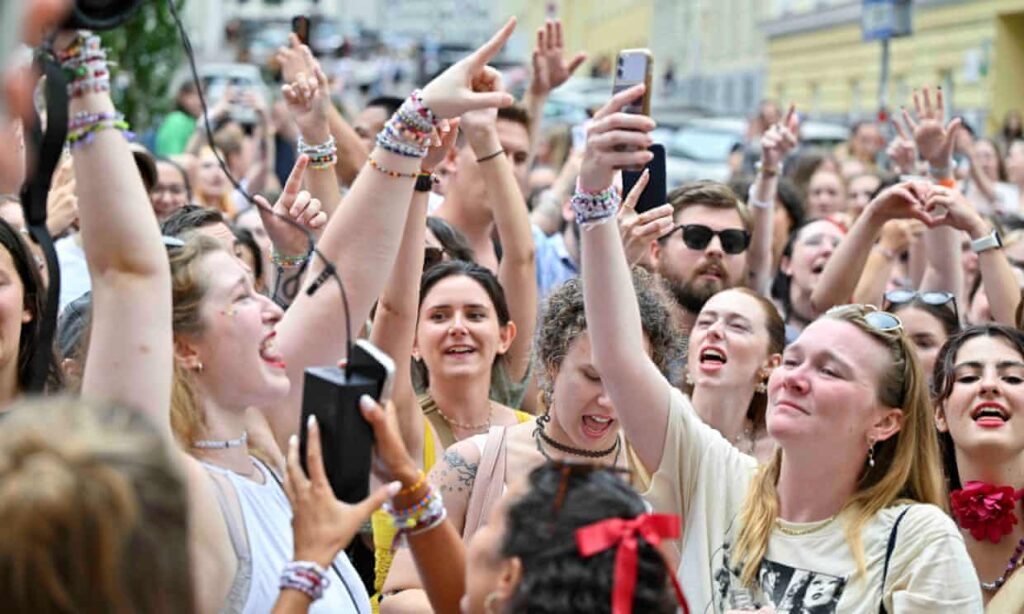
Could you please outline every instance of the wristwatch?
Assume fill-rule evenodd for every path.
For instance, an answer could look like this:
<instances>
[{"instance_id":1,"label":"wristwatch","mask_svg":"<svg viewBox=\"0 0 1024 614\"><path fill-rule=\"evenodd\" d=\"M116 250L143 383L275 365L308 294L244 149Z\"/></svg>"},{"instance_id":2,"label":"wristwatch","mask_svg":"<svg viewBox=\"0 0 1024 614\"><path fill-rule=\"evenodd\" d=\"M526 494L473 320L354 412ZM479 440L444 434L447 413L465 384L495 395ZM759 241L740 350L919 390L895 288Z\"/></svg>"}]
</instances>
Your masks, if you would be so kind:
<instances>
[{"instance_id":1,"label":"wristwatch","mask_svg":"<svg viewBox=\"0 0 1024 614\"><path fill-rule=\"evenodd\" d=\"M430 192L436 180L435 176L430 173L421 172L417 176L414 189L418 192Z\"/></svg>"},{"instance_id":2,"label":"wristwatch","mask_svg":"<svg viewBox=\"0 0 1024 614\"><path fill-rule=\"evenodd\" d=\"M990 234L974 240L971 243L971 250L975 253L981 253L993 249L1000 248L1003 246L1001 238L997 230L993 230Z\"/></svg>"}]
</instances>

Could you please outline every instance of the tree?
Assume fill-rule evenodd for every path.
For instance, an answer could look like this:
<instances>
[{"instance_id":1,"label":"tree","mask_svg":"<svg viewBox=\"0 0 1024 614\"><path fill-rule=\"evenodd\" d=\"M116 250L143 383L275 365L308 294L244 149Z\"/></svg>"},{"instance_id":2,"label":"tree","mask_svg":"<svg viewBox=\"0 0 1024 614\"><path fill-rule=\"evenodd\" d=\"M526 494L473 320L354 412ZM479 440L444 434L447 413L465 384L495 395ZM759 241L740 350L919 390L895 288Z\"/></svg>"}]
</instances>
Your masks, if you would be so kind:
<instances>
[{"instance_id":1,"label":"tree","mask_svg":"<svg viewBox=\"0 0 1024 614\"><path fill-rule=\"evenodd\" d=\"M167 3L174 1L176 10L181 13L185 0L146 0L130 20L121 26L101 34L104 45L110 50L110 57L115 63L112 69L112 92L115 103L136 131L140 133L155 126L156 122L172 108L174 92L170 91L175 77L186 64L182 43Z\"/></svg>"}]
</instances>

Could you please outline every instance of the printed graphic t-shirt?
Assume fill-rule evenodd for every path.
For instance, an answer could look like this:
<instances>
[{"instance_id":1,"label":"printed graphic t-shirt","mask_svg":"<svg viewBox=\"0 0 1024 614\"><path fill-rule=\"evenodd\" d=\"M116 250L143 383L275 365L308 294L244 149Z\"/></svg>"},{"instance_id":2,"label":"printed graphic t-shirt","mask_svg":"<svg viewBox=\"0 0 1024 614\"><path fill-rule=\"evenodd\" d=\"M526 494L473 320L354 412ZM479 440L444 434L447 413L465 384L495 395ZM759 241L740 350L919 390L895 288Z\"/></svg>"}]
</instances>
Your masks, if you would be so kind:
<instances>
[{"instance_id":1,"label":"printed graphic t-shirt","mask_svg":"<svg viewBox=\"0 0 1024 614\"><path fill-rule=\"evenodd\" d=\"M849 515L843 514L819 530L802 535L790 535L774 530L754 587L744 587L740 581L741 566L729 558L738 533L739 515L757 461L739 452L716 431L700 421L688 399L674 388L671 395L669 424L662 461L645 496L658 512L681 513L684 521L678 575L692 612L706 612L773 607L778 614L810 612L876 614L882 601L890 614L951 612L962 613L982 612L982 600L977 576L959 532L952 520L936 506L921 504L897 504L878 513L861 531L867 575L857 576L855 559L842 530ZM897 517L907 508L907 513L900 524L884 588L882 578L887 541ZM786 527L797 530L819 524L804 525L786 522Z\"/></svg>"}]
</instances>

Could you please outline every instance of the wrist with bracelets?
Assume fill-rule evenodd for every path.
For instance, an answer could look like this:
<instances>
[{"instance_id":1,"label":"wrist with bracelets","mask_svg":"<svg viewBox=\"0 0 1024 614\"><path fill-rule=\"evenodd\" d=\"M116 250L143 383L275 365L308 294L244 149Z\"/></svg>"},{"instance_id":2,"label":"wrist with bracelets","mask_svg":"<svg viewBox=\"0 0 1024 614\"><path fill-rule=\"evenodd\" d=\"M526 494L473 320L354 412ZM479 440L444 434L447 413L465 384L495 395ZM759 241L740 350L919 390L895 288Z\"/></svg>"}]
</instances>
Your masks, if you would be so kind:
<instances>
[{"instance_id":1,"label":"wrist with bracelets","mask_svg":"<svg viewBox=\"0 0 1024 614\"><path fill-rule=\"evenodd\" d=\"M583 192L578 183L575 192L571 199L571 205L576 217L577 224L582 228L586 228L591 225L603 223L615 218L621 203L621 197L613 185L597 193Z\"/></svg>"},{"instance_id":2,"label":"wrist with bracelets","mask_svg":"<svg viewBox=\"0 0 1024 614\"><path fill-rule=\"evenodd\" d=\"M396 510L390 502L384 503L383 509L391 518L392 523L399 535L416 535L430 530L440 525L448 517L443 500L438 491L432 486L428 486L427 491L423 498L412 506ZM409 492L415 492L415 487Z\"/></svg>"},{"instance_id":3,"label":"wrist with bracelets","mask_svg":"<svg viewBox=\"0 0 1024 614\"><path fill-rule=\"evenodd\" d=\"M376 139L377 145L386 151L402 156L422 158L426 156L431 141L431 137L438 122L430 109L424 106L418 90L412 93L385 124L384 128L378 134Z\"/></svg>"},{"instance_id":4,"label":"wrist with bracelets","mask_svg":"<svg viewBox=\"0 0 1024 614\"><path fill-rule=\"evenodd\" d=\"M323 170L333 167L337 161L337 151L335 139L331 135L324 143L312 145L305 142L301 136L299 136L297 145L298 155L306 155L310 160L308 169L317 170Z\"/></svg>"},{"instance_id":5,"label":"wrist with bracelets","mask_svg":"<svg viewBox=\"0 0 1024 614\"><path fill-rule=\"evenodd\" d=\"M75 114L70 118L66 140L69 146L73 149L91 143L98 132L109 129L119 130L129 140L135 136L129 131L129 125L122 114L117 112L103 113L92 113L84 111Z\"/></svg>"},{"instance_id":6,"label":"wrist with bracelets","mask_svg":"<svg viewBox=\"0 0 1024 614\"><path fill-rule=\"evenodd\" d=\"M272 263L285 270L295 269L299 268L305 264L309 257L309 253L305 253L300 255L296 255L292 256L283 254L275 249L272 252L271 259Z\"/></svg>"},{"instance_id":7,"label":"wrist with bracelets","mask_svg":"<svg viewBox=\"0 0 1024 614\"><path fill-rule=\"evenodd\" d=\"M96 92L105 92L110 90L110 76L106 52L102 47L100 37L87 32L80 32L68 48L56 54L58 60L68 79L67 90L69 98L75 98Z\"/></svg>"},{"instance_id":8,"label":"wrist with bracelets","mask_svg":"<svg viewBox=\"0 0 1024 614\"><path fill-rule=\"evenodd\" d=\"M325 569L316 563L305 561L293 561L286 564L281 576L279 588L296 590L305 594L313 601L320 599L323 595L330 582Z\"/></svg>"}]
</instances>

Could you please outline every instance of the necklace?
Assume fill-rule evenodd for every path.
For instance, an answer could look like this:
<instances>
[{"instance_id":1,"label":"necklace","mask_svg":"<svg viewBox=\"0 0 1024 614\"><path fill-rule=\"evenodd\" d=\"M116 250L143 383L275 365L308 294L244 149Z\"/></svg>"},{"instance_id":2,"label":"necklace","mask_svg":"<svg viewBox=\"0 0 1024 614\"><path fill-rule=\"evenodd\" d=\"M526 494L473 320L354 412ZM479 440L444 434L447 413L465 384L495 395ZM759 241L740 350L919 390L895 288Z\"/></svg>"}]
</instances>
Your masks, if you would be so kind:
<instances>
[{"instance_id":1,"label":"necklace","mask_svg":"<svg viewBox=\"0 0 1024 614\"><path fill-rule=\"evenodd\" d=\"M561 443L555 440L546 434L544 427L545 423L550 419L550 415L539 417L537 426L534 430L533 435L538 449L543 456L549 461L553 460L544 448L541 442L563 453L580 457L597 459L606 456L614 452L616 453L612 464L616 465L621 448L621 440L617 436L614 443L608 449L595 451L569 446ZM544 420L545 416L548 420Z\"/></svg>"},{"instance_id":2,"label":"necklace","mask_svg":"<svg viewBox=\"0 0 1024 614\"><path fill-rule=\"evenodd\" d=\"M489 430L492 424L493 412L493 404L489 404L489 411L487 419L485 423L477 424L464 424L453 419L448 416L437 406L437 410L442 419L451 426L465 430L479 431L482 430Z\"/></svg>"},{"instance_id":3,"label":"necklace","mask_svg":"<svg viewBox=\"0 0 1024 614\"><path fill-rule=\"evenodd\" d=\"M193 442L192 447L200 449L226 449L240 447L247 443L247 431L243 431L242 435L236 439L224 440L198 440Z\"/></svg>"},{"instance_id":4,"label":"necklace","mask_svg":"<svg viewBox=\"0 0 1024 614\"><path fill-rule=\"evenodd\" d=\"M1021 538L1008 562L1006 569L1001 576L992 582L981 582L981 589L988 591L998 591L1017 567L1021 556L1024 551L1024 538Z\"/></svg>"},{"instance_id":5,"label":"necklace","mask_svg":"<svg viewBox=\"0 0 1024 614\"><path fill-rule=\"evenodd\" d=\"M733 440L734 447L739 448L741 438L746 437L749 445L747 455L754 456L756 446L756 442L754 436L754 432L753 425L749 423L745 419L743 432L735 436Z\"/></svg>"},{"instance_id":6,"label":"necklace","mask_svg":"<svg viewBox=\"0 0 1024 614\"><path fill-rule=\"evenodd\" d=\"M837 516L833 515L808 528L794 529L784 526L781 520L776 517L775 524L777 529L784 534L792 536L800 536L810 534L818 531L829 525Z\"/></svg>"}]
</instances>

